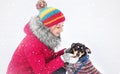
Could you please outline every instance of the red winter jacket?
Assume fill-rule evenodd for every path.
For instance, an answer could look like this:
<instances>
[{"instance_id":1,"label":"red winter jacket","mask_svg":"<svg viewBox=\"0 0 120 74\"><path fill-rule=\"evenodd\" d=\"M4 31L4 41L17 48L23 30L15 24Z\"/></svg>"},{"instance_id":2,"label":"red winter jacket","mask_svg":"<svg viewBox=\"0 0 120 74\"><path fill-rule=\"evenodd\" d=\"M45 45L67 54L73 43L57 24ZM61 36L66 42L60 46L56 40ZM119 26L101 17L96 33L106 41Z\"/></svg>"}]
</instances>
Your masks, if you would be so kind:
<instances>
[{"instance_id":1,"label":"red winter jacket","mask_svg":"<svg viewBox=\"0 0 120 74\"><path fill-rule=\"evenodd\" d=\"M64 64L64 63L60 57L60 55L62 55L64 53L62 49L61 51L55 53L54 50L52 50L39 40L32 32L29 27L29 24L27 24L25 28L25 33L27 34L26 37L25 37L17 48L16 51L15 51L13 56L8 67L7 74L51 74L56 70L65 65Z\"/></svg>"}]
</instances>

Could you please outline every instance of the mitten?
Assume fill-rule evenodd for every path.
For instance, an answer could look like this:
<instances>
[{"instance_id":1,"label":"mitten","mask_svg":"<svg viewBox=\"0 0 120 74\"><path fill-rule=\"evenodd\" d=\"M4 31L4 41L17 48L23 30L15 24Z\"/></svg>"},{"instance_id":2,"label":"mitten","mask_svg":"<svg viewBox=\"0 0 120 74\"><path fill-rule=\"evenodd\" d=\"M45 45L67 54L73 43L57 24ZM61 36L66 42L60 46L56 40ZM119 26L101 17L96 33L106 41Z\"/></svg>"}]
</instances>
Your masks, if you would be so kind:
<instances>
[{"instance_id":1,"label":"mitten","mask_svg":"<svg viewBox=\"0 0 120 74\"><path fill-rule=\"evenodd\" d=\"M66 50L65 48L64 53L70 53L71 51L71 49L69 48L67 49Z\"/></svg>"},{"instance_id":2,"label":"mitten","mask_svg":"<svg viewBox=\"0 0 120 74\"><path fill-rule=\"evenodd\" d=\"M65 54L61 55L61 58L65 63L70 61L70 58L69 53L64 53Z\"/></svg>"}]
</instances>

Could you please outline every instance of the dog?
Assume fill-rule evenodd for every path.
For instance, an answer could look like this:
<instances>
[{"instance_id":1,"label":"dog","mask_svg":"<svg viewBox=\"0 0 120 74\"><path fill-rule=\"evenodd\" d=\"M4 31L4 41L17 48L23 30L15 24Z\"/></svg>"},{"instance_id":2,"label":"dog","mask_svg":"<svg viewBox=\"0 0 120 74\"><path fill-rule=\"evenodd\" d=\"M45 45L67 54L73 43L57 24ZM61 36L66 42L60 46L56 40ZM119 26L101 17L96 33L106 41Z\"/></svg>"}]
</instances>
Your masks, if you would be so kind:
<instances>
[{"instance_id":1,"label":"dog","mask_svg":"<svg viewBox=\"0 0 120 74\"><path fill-rule=\"evenodd\" d=\"M102 74L94 67L89 59L89 54L91 54L91 50L83 44L81 43L72 43L70 48L66 51L66 54L65 57L67 54L67 58L69 55L69 61L68 61L65 63L66 67L65 65L67 73L70 74Z\"/></svg>"},{"instance_id":2,"label":"dog","mask_svg":"<svg viewBox=\"0 0 120 74\"><path fill-rule=\"evenodd\" d=\"M75 57L82 57L86 55L87 54L91 54L91 50L83 44L81 43L72 43L71 47L65 52L68 53L74 54L74 52L78 52L73 56ZM82 56L80 56L80 55L81 55Z\"/></svg>"}]
</instances>

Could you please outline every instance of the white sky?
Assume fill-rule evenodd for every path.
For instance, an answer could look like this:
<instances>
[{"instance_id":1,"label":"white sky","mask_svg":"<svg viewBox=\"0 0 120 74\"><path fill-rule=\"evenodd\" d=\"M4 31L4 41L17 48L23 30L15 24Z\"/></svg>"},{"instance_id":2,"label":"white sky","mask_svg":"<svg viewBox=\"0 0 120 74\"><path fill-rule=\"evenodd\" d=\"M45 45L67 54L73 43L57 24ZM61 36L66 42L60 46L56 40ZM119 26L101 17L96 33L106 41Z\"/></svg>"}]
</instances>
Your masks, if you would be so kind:
<instances>
[{"instance_id":1,"label":"white sky","mask_svg":"<svg viewBox=\"0 0 120 74\"><path fill-rule=\"evenodd\" d=\"M101 74L120 74L120 59L118 58L120 55L120 1L118 0L46 0L48 4L48 6L52 6L57 8L61 10L64 14L66 16L66 20L64 25L64 31L62 34L62 42L60 48L68 47L74 42L80 42L84 44L90 48L92 52L90 56L90 58L95 66L97 66L95 67L103 73ZM35 2L36 4L37 0L0 0L0 48L0 74L5 74L6 72L7 66L11 58L13 53L20 42L24 37L25 35L23 31L24 25L28 22L31 17L38 14L38 12L35 7Z\"/></svg>"}]
</instances>

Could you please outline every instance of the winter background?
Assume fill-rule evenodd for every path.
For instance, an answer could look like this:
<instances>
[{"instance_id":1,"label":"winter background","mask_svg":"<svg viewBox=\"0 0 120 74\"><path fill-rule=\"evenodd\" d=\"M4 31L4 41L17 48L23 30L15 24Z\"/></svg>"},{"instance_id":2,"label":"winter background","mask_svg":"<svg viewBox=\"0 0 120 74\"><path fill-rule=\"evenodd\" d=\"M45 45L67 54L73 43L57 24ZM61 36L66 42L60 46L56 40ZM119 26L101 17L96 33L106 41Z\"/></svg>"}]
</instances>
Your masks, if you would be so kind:
<instances>
[{"instance_id":1,"label":"winter background","mask_svg":"<svg viewBox=\"0 0 120 74\"><path fill-rule=\"evenodd\" d=\"M118 58L120 55L120 0L45 0L48 4L48 6L52 6L57 8L61 10L64 14L66 16L66 20L64 24L64 31L61 36L62 37L62 41L61 45L59 49L61 49L65 47L67 48L74 42L80 42L84 44L90 48L92 52L93 53L89 56L92 62L98 70L100 70L102 74L120 74L120 59ZM38 12L36 9L35 5L37 1L38 0L0 0L0 74L6 74L7 67L10 60L16 48L23 38L24 38L25 34L23 30L24 27L31 17L38 14Z\"/></svg>"}]
</instances>

